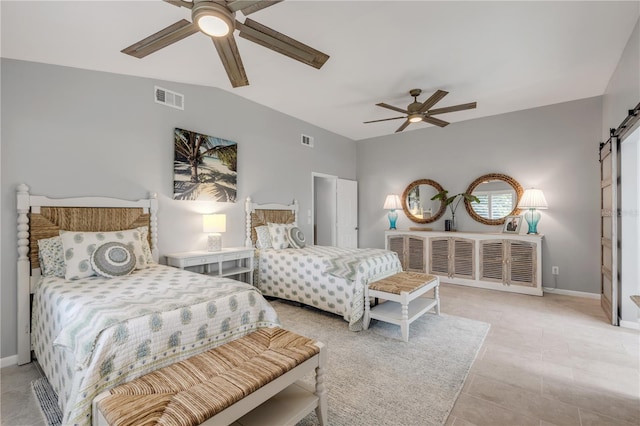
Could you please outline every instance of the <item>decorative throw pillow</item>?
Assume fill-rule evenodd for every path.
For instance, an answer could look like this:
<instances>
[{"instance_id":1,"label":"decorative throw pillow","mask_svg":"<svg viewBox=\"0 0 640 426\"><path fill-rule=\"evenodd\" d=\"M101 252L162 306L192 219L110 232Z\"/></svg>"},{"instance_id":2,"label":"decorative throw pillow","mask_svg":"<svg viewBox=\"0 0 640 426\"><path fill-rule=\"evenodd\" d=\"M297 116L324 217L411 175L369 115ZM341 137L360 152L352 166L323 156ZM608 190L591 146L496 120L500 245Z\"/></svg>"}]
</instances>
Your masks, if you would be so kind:
<instances>
[{"instance_id":1,"label":"decorative throw pillow","mask_svg":"<svg viewBox=\"0 0 640 426\"><path fill-rule=\"evenodd\" d=\"M257 236L256 243L256 248L261 249L273 248L271 237L268 226L259 226L254 228Z\"/></svg>"},{"instance_id":2,"label":"decorative throw pillow","mask_svg":"<svg viewBox=\"0 0 640 426\"><path fill-rule=\"evenodd\" d=\"M295 225L291 224L283 224L267 223L268 227L271 238L272 245L274 249L284 249L289 247L289 241L287 235L287 230Z\"/></svg>"},{"instance_id":3,"label":"decorative throw pillow","mask_svg":"<svg viewBox=\"0 0 640 426\"><path fill-rule=\"evenodd\" d=\"M153 264L155 263L149 243L148 235L149 231L149 228L145 226L135 228L141 233L141 240L143 252L145 256L147 264Z\"/></svg>"},{"instance_id":4,"label":"decorative throw pillow","mask_svg":"<svg viewBox=\"0 0 640 426\"><path fill-rule=\"evenodd\" d=\"M93 269L98 275L110 278L128 275L136 268L136 260L132 249L123 243L113 242L109 242L100 246L92 253L90 261Z\"/></svg>"},{"instance_id":5,"label":"decorative throw pillow","mask_svg":"<svg viewBox=\"0 0 640 426\"><path fill-rule=\"evenodd\" d=\"M296 226L288 228L287 233L288 240L290 245L294 248L300 249L306 246L306 241L303 232Z\"/></svg>"},{"instance_id":6,"label":"decorative throw pillow","mask_svg":"<svg viewBox=\"0 0 640 426\"><path fill-rule=\"evenodd\" d=\"M111 232L79 232L73 231L61 232L60 235L64 251L65 265L66 266L65 277L68 280L78 279L94 275L95 271L92 269L90 260L91 256L97 247L107 242L120 242L132 249L136 263L136 269L143 269L147 267L146 259L142 247L141 233L135 229Z\"/></svg>"},{"instance_id":7,"label":"decorative throw pillow","mask_svg":"<svg viewBox=\"0 0 640 426\"><path fill-rule=\"evenodd\" d=\"M65 269L64 252L61 238L58 236L50 238L38 240L38 248L39 262L42 276L52 276L64 278L65 276Z\"/></svg>"}]
</instances>

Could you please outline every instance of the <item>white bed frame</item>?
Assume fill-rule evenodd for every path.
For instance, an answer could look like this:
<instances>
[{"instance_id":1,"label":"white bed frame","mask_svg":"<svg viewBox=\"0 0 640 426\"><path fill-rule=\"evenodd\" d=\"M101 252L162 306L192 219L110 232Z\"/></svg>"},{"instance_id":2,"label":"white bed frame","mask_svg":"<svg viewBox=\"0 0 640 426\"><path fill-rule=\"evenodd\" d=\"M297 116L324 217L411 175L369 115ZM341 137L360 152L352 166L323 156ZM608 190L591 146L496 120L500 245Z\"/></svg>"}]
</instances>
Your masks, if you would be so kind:
<instances>
[{"instance_id":1,"label":"white bed frame","mask_svg":"<svg viewBox=\"0 0 640 426\"><path fill-rule=\"evenodd\" d=\"M29 240L30 233L29 218L30 213L40 213L41 207L79 207L98 208L102 207L117 208L142 208L144 213L150 215L150 231L151 247L153 258L157 262L159 257L157 246L158 229L157 224L157 197L156 193L150 193L150 198L135 201L101 197L89 197L53 199L48 197L31 195L27 184L19 184L17 188L17 248L18 252L17 269L17 289L18 311L17 325L18 347L18 364L21 365L31 362L31 342L30 329L31 307L30 298L33 289L40 277L40 268L31 268Z\"/></svg>"},{"instance_id":2,"label":"white bed frame","mask_svg":"<svg viewBox=\"0 0 640 426\"><path fill-rule=\"evenodd\" d=\"M275 210L290 211L293 213L295 222L298 223L298 215L299 205L295 198L292 203L287 205L274 203L266 204L261 204L253 203L250 197L247 197L245 202L246 222L246 232L245 247L253 247L252 237L252 232L253 224L251 215L257 210Z\"/></svg>"}]
</instances>

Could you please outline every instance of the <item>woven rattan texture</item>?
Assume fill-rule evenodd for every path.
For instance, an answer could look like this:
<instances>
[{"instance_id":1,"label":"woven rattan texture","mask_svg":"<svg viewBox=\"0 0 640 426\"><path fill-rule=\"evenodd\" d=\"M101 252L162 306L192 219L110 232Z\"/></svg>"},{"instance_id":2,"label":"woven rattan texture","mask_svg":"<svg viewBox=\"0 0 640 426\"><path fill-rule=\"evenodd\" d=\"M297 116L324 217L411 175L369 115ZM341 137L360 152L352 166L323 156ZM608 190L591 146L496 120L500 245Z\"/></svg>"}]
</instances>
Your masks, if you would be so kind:
<instances>
[{"instance_id":1,"label":"woven rattan texture","mask_svg":"<svg viewBox=\"0 0 640 426\"><path fill-rule=\"evenodd\" d=\"M99 408L110 425L127 426L150 424L178 426L196 425L201 423L320 352L312 340L281 328L266 328L190 358L155 371L112 389L111 394L99 402Z\"/></svg>"},{"instance_id":2,"label":"woven rattan texture","mask_svg":"<svg viewBox=\"0 0 640 426\"><path fill-rule=\"evenodd\" d=\"M295 215L293 211L289 210L277 210L263 209L261 210L256 210L251 213L251 239L254 247L257 239L255 228L259 226L267 225L267 223L272 223L287 224L295 222Z\"/></svg>"},{"instance_id":3,"label":"woven rattan texture","mask_svg":"<svg viewBox=\"0 0 640 426\"><path fill-rule=\"evenodd\" d=\"M436 279L438 279L435 276L427 274L411 272L401 272L399 273L384 279L369 284L369 289L394 294L401 294L402 291L410 293L426 285Z\"/></svg>"},{"instance_id":4,"label":"woven rattan texture","mask_svg":"<svg viewBox=\"0 0 640 426\"><path fill-rule=\"evenodd\" d=\"M101 231L116 231L135 228L142 226L150 227L150 215L141 208L103 208L67 207L42 207L39 214L34 212L29 215L30 227L30 259L32 268L39 267L37 240L58 236L60 230L92 232Z\"/></svg>"}]
</instances>

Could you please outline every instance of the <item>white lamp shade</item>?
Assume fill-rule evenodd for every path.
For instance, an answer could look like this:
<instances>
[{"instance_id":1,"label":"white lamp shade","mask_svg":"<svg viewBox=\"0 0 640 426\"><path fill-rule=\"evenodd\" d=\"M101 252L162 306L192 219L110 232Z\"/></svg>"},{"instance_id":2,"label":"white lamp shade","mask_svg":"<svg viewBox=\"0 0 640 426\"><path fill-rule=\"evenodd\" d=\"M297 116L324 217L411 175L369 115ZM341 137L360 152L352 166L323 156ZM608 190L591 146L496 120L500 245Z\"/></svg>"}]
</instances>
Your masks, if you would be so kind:
<instances>
[{"instance_id":1,"label":"white lamp shade","mask_svg":"<svg viewBox=\"0 0 640 426\"><path fill-rule=\"evenodd\" d=\"M208 215L203 215L203 232L208 233L215 233L226 232L226 214L210 214Z\"/></svg>"},{"instance_id":2,"label":"white lamp shade","mask_svg":"<svg viewBox=\"0 0 640 426\"><path fill-rule=\"evenodd\" d=\"M388 194L386 198L384 203L384 207L382 208L389 210L402 208L401 202L399 196L395 194Z\"/></svg>"},{"instance_id":3,"label":"white lamp shade","mask_svg":"<svg viewBox=\"0 0 640 426\"><path fill-rule=\"evenodd\" d=\"M518 205L518 208L525 209L529 209L533 208L538 209L547 209L548 205L544 195L540 189L530 188L531 189L526 189Z\"/></svg>"}]
</instances>

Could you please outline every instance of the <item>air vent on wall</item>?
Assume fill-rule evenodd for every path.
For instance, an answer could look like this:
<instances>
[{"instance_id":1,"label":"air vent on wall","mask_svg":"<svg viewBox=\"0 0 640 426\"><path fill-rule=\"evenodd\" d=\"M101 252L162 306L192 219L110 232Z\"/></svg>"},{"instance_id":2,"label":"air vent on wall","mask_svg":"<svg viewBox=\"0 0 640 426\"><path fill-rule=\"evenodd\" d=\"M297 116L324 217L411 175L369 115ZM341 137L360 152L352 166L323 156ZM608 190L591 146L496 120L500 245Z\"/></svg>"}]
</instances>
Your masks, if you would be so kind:
<instances>
[{"instance_id":1,"label":"air vent on wall","mask_svg":"<svg viewBox=\"0 0 640 426\"><path fill-rule=\"evenodd\" d=\"M313 137L302 134L301 135L301 144L308 147L314 147L314 139Z\"/></svg>"},{"instance_id":2,"label":"air vent on wall","mask_svg":"<svg viewBox=\"0 0 640 426\"><path fill-rule=\"evenodd\" d=\"M155 102L178 109L184 110L184 95L175 92L156 86L154 88L154 94Z\"/></svg>"}]
</instances>

